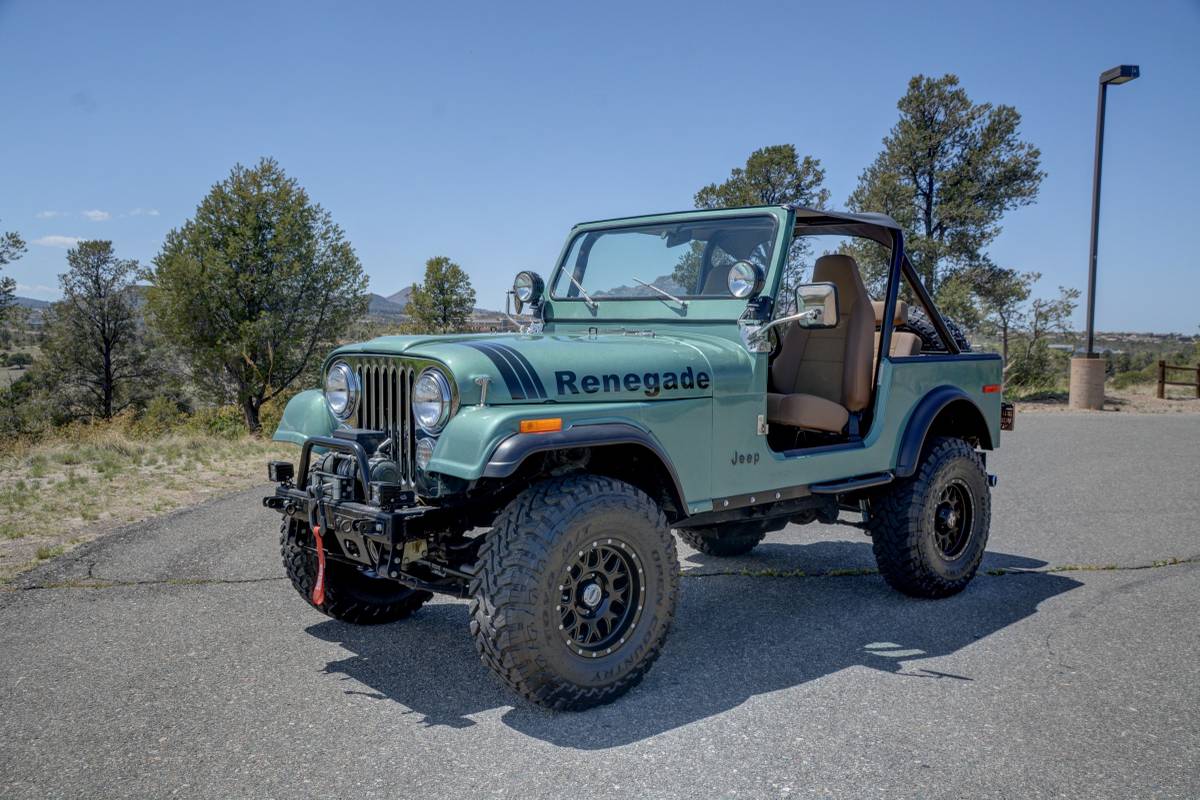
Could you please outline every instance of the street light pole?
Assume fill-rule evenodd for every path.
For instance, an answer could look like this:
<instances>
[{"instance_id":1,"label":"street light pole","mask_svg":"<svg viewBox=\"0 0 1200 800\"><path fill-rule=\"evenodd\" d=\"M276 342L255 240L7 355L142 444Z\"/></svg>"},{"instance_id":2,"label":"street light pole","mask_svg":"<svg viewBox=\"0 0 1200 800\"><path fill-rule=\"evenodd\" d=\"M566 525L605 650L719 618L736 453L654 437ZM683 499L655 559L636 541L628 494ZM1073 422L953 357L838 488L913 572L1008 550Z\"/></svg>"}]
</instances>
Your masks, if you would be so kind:
<instances>
[{"instance_id":1,"label":"street light pole","mask_svg":"<svg viewBox=\"0 0 1200 800\"><path fill-rule=\"evenodd\" d=\"M1121 84L1137 78L1141 72L1137 65L1122 65L1108 70L1100 75L1097 112L1089 259L1086 338L1086 349L1084 354L1071 359L1069 395L1069 405L1073 408L1102 409L1104 398L1105 364L1095 352L1095 292L1097 277L1098 239L1104 132L1107 88L1111 84Z\"/></svg>"},{"instance_id":2,"label":"street light pole","mask_svg":"<svg viewBox=\"0 0 1200 800\"><path fill-rule=\"evenodd\" d=\"M1139 67L1135 65L1123 65L1111 69L1101 74L1099 82L1095 144L1088 283L1087 330L1086 357L1095 358L1094 344L1095 290L1097 271L1098 230L1100 207L1103 149L1107 89L1110 84L1121 84L1139 77Z\"/></svg>"}]
</instances>

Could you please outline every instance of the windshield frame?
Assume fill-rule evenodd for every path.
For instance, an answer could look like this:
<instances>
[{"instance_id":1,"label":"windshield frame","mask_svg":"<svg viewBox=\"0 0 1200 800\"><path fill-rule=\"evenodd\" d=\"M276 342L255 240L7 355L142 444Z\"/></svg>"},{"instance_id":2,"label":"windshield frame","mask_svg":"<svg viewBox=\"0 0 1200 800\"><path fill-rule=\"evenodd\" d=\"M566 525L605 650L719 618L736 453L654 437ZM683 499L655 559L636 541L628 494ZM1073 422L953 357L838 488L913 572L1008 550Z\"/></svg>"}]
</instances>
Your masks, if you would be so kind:
<instances>
[{"instance_id":1,"label":"windshield frame","mask_svg":"<svg viewBox=\"0 0 1200 800\"><path fill-rule=\"evenodd\" d=\"M780 207L751 207L705 211L697 211L610 220L576 225L564 245L556 265L547 282L546 300L553 304L586 305L587 301L581 296L558 295L554 293L563 271L569 269L567 262L576 244L582 237L599 232L632 231L642 228L702 221L748 219L768 219L772 227L772 248L769 262L766 266L764 285L758 296L773 294L780 261L780 253L787 248L788 209ZM592 293L592 299L597 307L592 314L609 306L618 306L628 302L644 303L651 300L657 305L673 305L673 301L647 288L645 295L600 296ZM731 296L684 294L678 296L690 305L715 303L724 306L735 301L742 309L750 298L738 298ZM587 286L585 274L584 287L591 293L592 287Z\"/></svg>"}]
</instances>

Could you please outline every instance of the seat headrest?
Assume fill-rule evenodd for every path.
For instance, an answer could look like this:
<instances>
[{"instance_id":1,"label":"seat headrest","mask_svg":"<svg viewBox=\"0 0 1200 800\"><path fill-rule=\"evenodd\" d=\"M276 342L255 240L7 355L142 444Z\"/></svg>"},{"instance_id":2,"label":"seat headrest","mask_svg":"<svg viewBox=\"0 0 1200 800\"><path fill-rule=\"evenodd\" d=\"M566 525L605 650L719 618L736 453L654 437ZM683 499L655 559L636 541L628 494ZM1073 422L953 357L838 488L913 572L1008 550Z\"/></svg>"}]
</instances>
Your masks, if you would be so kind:
<instances>
[{"instance_id":1,"label":"seat headrest","mask_svg":"<svg viewBox=\"0 0 1200 800\"><path fill-rule=\"evenodd\" d=\"M909 320L909 306L905 301L897 299L893 321L893 325L898 326L902 326L907 324ZM872 301L873 308L875 316L875 323L877 327L882 327L885 305L885 301Z\"/></svg>"},{"instance_id":2,"label":"seat headrest","mask_svg":"<svg viewBox=\"0 0 1200 800\"><path fill-rule=\"evenodd\" d=\"M831 282L837 287L838 294L839 314L849 314L859 300L867 298L867 292L856 262L852 257L840 254L830 254L819 257L815 263L813 274L813 282Z\"/></svg>"}]
</instances>

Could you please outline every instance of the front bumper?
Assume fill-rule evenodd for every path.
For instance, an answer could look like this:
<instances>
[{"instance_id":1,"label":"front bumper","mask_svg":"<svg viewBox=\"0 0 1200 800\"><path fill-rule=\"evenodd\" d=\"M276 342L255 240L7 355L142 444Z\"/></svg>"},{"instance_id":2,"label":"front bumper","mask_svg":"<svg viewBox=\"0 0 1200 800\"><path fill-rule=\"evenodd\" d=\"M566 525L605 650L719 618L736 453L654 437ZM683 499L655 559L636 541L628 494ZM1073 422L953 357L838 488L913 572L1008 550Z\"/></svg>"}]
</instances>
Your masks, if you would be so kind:
<instances>
[{"instance_id":1,"label":"front bumper","mask_svg":"<svg viewBox=\"0 0 1200 800\"><path fill-rule=\"evenodd\" d=\"M293 479L291 465L285 462L271 462L268 476L279 483L273 494L263 498L263 506L279 511L287 518L293 519L309 528L320 526L325 540L336 544L331 554L375 571L380 576L399 577L403 568L405 546L411 541L424 541L423 536L410 529L410 523L424 515L429 508L417 504L414 491L401 491L395 486L370 483L366 451L357 441L330 437L313 436L306 439L302 446L299 467ZM350 457L355 466L353 475L336 475L309 469L314 446L339 451Z\"/></svg>"},{"instance_id":2,"label":"front bumper","mask_svg":"<svg viewBox=\"0 0 1200 800\"><path fill-rule=\"evenodd\" d=\"M279 485L272 496L263 497L263 505L279 511L286 517L294 519L310 528L320 524L325 537L336 540L337 546L346 559L371 568L381 575L388 575L394 565L398 573L403 560L403 548L410 540L424 538L411 536L408 529L410 521L423 515L424 508L411 507L388 510L352 500L335 500L328 497L318 497L307 491L288 485Z\"/></svg>"}]
</instances>

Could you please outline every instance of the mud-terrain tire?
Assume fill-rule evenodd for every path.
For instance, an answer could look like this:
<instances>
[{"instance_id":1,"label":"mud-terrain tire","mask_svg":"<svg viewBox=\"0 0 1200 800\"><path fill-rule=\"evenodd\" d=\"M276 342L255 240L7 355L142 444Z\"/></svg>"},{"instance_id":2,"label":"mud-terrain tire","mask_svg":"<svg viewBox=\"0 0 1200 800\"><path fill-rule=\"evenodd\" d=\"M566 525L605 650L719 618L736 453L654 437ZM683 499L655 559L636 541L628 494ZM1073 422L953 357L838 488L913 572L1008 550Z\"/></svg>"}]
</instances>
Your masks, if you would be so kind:
<instances>
[{"instance_id":1,"label":"mud-terrain tire","mask_svg":"<svg viewBox=\"0 0 1200 800\"><path fill-rule=\"evenodd\" d=\"M680 529L676 531L683 542L694 549L704 554L719 557L731 557L743 555L754 549L765 537L764 526L760 523L749 523L718 526Z\"/></svg>"},{"instance_id":2,"label":"mud-terrain tire","mask_svg":"<svg viewBox=\"0 0 1200 800\"><path fill-rule=\"evenodd\" d=\"M538 705L561 710L581 710L611 702L640 682L659 655L675 613L680 573L675 546L667 520L658 505L637 488L612 478L587 475L547 480L525 490L499 514L481 549L471 586L470 627L481 661L515 692Z\"/></svg>"},{"instance_id":3,"label":"mud-terrain tire","mask_svg":"<svg viewBox=\"0 0 1200 800\"><path fill-rule=\"evenodd\" d=\"M918 335L922 344L922 352L947 352L947 347L943 344L940 336L924 310L915 306L910 306L908 321L903 328ZM942 318L958 346L960 352L972 352L971 344L962 328L951 319Z\"/></svg>"},{"instance_id":4,"label":"mud-terrain tire","mask_svg":"<svg viewBox=\"0 0 1200 800\"><path fill-rule=\"evenodd\" d=\"M308 604L330 617L353 624L364 625L389 623L408 617L433 596L428 592L411 589L389 580L372 577L350 565L326 559L324 602L319 606L312 602L312 592L317 574L317 556L311 549L311 534L305 526L294 520L285 520L281 529L281 554L287 575L296 590Z\"/></svg>"},{"instance_id":5,"label":"mud-terrain tire","mask_svg":"<svg viewBox=\"0 0 1200 800\"><path fill-rule=\"evenodd\" d=\"M873 538L873 550L880 573L894 589L914 597L935 598L950 596L962 590L975 575L985 550L990 524L990 493L986 475L979 455L970 444L959 438L937 437L927 444L922 460L914 475L893 484L882 494L872 499L868 528Z\"/></svg>"}]
</instances>

